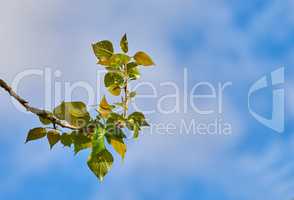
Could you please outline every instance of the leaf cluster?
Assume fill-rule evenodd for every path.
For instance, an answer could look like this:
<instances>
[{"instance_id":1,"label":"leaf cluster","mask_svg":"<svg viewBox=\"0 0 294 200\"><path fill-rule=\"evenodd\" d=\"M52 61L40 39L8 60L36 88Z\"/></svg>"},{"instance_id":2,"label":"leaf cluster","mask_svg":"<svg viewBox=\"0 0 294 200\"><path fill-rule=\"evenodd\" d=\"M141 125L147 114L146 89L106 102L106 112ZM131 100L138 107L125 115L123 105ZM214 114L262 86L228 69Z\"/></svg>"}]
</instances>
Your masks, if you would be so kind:
<instances>
[{"instance_id":1,"label":"leaf cluster","mask_svg":"<svg viewBox=\"0 0 294 200\"><path fill-rule=\"evenodd\" d=\"M107 148L111 146L124 160L127 149L126 141L126 133L132 133L135 139L139 137L139 134L143 127L149 126L143 113L139 112L134 112L128 115L128 104L136 95L136 91L129 90L129 83L140 78L140 67L148 67L154 65L154 63L149 55L141 50L132 56L128 55L129 47L126 33L120 41L120 47L122 52L115 54L113 45L109 40L103 40L91 45L100 66L104 67L107 71L104 77L104 85L112 96L121 96L121 102L110 104L104 95L96 109L97 113L93 118L89 112L86 105L82 102L63 102L46 115L38 116L43 125L52 125L52 127L39 127L30 130L27 136L26 142L36 140L47 137L48 142L51 149L59 142L66 147L73 147L75 154L79 153L82 150L87 149L91 150L87 163L91 171L102 181L111 168L114 160L112 154ZM77 128L69 131L57 126L54 122L49 120L51 114L64 121Z\"/></svg>"}]
</instances>

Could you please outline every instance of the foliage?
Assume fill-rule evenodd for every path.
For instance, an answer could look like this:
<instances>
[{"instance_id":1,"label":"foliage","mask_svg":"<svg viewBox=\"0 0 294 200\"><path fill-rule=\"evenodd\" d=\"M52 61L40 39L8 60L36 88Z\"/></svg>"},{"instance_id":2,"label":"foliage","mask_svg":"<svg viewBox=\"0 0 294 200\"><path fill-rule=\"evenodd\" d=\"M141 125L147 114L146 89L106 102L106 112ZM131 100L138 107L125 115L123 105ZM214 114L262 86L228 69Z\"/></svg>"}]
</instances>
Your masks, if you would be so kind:
<instances>
[{"instance_id":1,"label":"foliage","mask_svg":"<svg viewBox=\"0 0 294 200\"><path fill-rule=\"evenodd\" d=\"M149 55L141 51L137 52L133 57L126 54L129 50L127 36L125 33L120 42L120 47L123 53L115 53L113 45L109 40L100 41L92 45L94 53L98 60L98 64L102 66L106 69L106 73L104 77L104 85L112 96L121 96L121 102L110 104L104 95L96 109L97 113L96 117L91 117L86 105L82 102L63 102L54 109L53 111L39 117L42 124L47 126L51 124L53 127L41 127L35 128L29 131L26 141L27 142L47 137L48 142L51 150L59 141L64 147L73 147L75 154L85 149L92 149L87 164L91 171L102 181L111 168L113 163L113 157L107 147L112 146L114 150L124 159L127 150L127 146L125 142L127 132L133 134L133 138L138 138L140 132L143 127L149 126L143 113L138 112L128 113L128 107L130 100L136 96L136 91L129 91L129 83L140 78L140 66L146 67L155 65ZM51 120L50 116L54 116L61 120L65 121L75 128L71 130L60 127Z\"/></svg>"}]
</instances>

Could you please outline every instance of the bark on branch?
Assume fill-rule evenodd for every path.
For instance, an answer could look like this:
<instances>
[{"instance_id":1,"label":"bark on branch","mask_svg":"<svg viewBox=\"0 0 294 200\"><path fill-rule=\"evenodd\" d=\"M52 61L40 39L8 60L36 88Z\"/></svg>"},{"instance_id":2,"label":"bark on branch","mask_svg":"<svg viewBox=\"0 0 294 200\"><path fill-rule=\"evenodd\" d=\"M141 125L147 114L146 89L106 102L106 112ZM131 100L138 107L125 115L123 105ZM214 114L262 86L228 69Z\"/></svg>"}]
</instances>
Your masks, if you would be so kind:
<instances>
[{"instance_id":1,"label":"bark on branch","mask_svg":"<svg viewBox=\"0 0 294 200\"><path fill-rule=\"evenodd\" d=\"M30 106L28 101L27 101L18 95L4 80L0 79L0 87L2 88L9 93L9 95L19 102L27 111L32 113L40 117L46 118L46 119L50 120L53 124L61 126L61 127L70 129L74 130L78 130L79 128L72 125L67 122L68 121L58 119L58 118L51 113L45 110L44 110Z\"/></svg>"}]
</instances>

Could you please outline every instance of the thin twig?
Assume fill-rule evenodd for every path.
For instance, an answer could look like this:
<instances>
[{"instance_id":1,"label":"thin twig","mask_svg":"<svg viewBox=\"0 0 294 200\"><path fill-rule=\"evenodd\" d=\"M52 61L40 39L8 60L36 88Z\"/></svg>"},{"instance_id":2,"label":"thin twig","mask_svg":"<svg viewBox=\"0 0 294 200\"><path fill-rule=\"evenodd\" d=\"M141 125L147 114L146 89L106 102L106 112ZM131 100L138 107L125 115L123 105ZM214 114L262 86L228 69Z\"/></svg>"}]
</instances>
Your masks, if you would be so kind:
<instances>
[{"instance_id":1,"label":"thin twig","mask_svg":"<svg viewBox=\"0 0 294 200\"><path fill-rule=\"evenodd\" d=\"M70 129L75 130L79 130L79 128L74 126L70 124L66 121L65 120L61 120L55 116L51 113L45 110L41 110L41 109L30 106L28 101L27 101L18 95L4 80L0 79L0 87L2 88L9 93L9 95L19 102L27 111L32 113L40 117L41 117L45 118L49 120L54 124L61 126L61 127Z\"/></svg>"}]
</instances>

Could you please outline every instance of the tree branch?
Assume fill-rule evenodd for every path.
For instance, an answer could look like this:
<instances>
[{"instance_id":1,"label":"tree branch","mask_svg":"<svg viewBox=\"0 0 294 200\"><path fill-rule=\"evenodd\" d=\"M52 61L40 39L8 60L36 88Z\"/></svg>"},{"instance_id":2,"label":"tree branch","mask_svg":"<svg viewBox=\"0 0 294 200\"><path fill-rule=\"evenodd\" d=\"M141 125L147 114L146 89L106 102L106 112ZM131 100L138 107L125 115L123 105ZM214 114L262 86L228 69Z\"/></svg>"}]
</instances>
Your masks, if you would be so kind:
<instances>
[{"instance_id":1,"label":"tree branch","mask_svg":"<svg viewBox=\"0 0 294 200\"><path fill-rule=\"evenodd\" d=\"M70 129L75 130L79 130L79 128L72 125L67 122L68 121L58 119L58 118L51 113L45 110L41 110L41 109L30 106L28 102L17 94L4 80L0 79L0 87L2 88L9 93L9 95L19 102L27 111L32 113L40 117L41 117L45 118L49 120L54 124L61 126L61 127Z\"/></svg>"}]
</instances>

